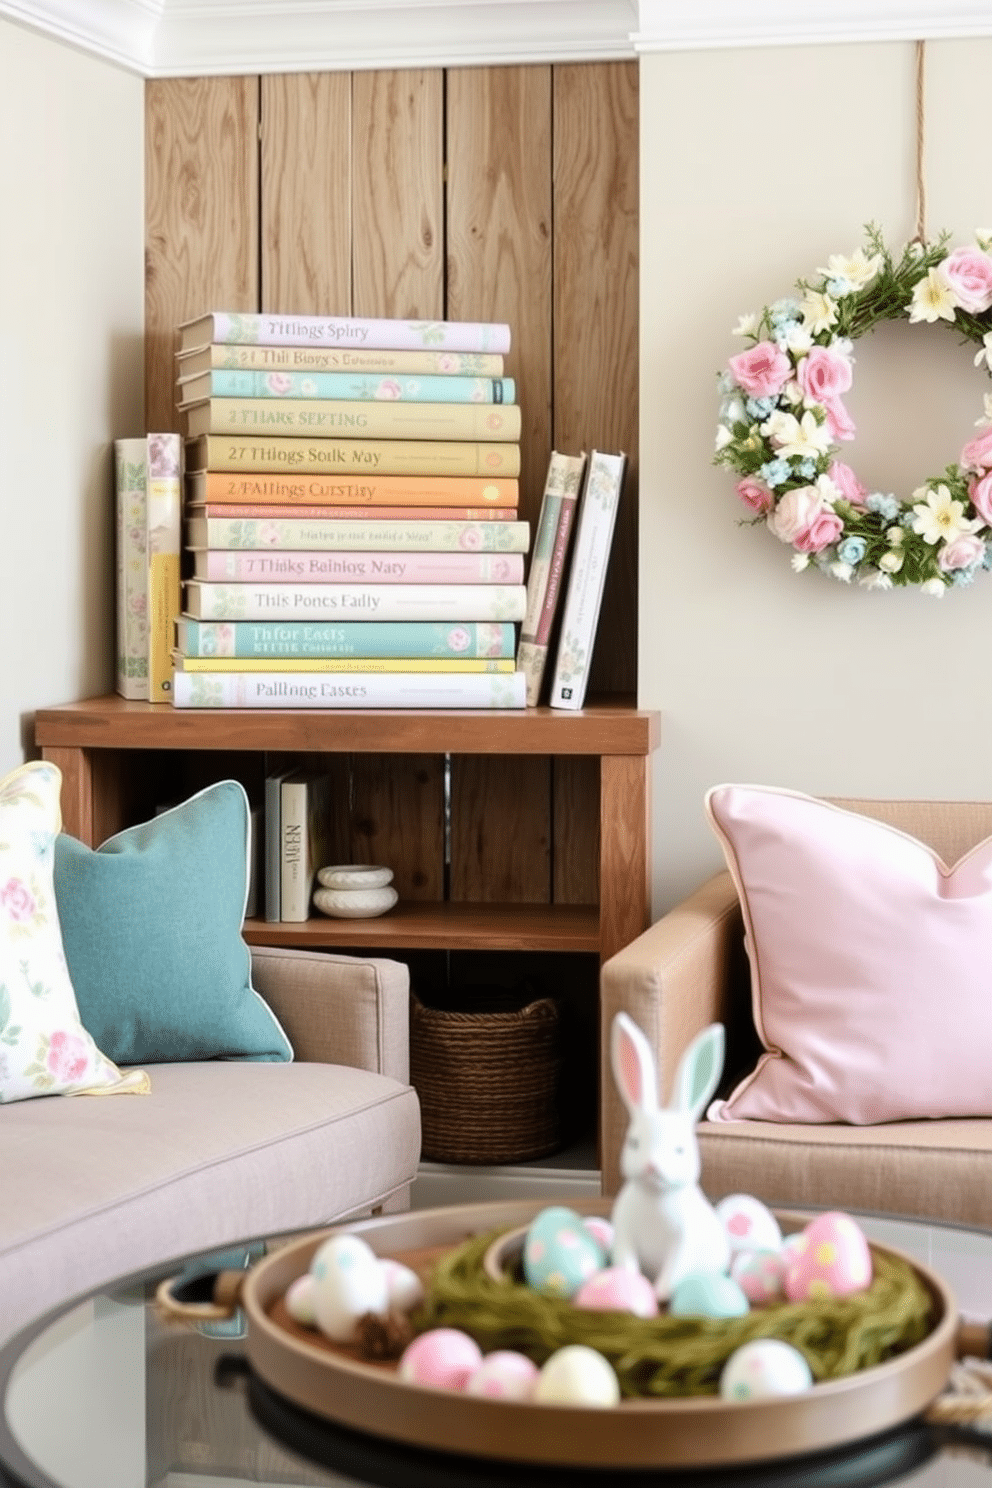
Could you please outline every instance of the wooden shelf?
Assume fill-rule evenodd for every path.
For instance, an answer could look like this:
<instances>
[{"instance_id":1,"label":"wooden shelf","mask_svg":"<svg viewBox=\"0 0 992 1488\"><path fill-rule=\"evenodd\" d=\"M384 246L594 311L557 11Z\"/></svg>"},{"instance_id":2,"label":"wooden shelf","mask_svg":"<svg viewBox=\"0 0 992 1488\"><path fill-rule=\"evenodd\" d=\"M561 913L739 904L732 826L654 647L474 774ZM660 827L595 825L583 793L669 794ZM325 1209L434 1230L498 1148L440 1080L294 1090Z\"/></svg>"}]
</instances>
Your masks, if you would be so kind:
<instances>
[{"instance_id":1,"label":"wooden shelf","mask_svg":"<svg viewBox=\"0 0 992 1488\"><path fill-rule=\"evenodd\" d=\"M370 919L337 919L318 915L303 923L246 921L244 935L249 944L284 946L291 941L294 948L327 949L358 946L387 954L392 950L467 950L599 952L599 906L400 903L385 915Z\"/></svg>"}]
</instances>

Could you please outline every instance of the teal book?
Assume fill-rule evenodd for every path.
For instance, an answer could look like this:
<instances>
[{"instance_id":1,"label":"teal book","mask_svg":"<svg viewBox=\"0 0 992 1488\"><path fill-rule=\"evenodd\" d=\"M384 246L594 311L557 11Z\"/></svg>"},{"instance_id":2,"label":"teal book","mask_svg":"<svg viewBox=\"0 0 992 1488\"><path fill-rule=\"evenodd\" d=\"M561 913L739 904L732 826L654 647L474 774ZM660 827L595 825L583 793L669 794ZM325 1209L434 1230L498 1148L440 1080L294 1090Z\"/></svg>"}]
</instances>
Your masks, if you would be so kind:
<instances>
[{"instance_id":1,"label":"teal book","mask_svg":"<svg viewBox=\"0 0 992 1488\"><path fill-rule=\"evenodd\" d=\"M353 622L335 623L252 621L211 622L182 617L177 622L178 651L189 657L282 658L366 657L371 658L513 658L515 643L515 625L501 622Z\"/></svg>"},{"instance_id":2,"label":"teal book","mask_svg":"<svg viewBox=\"0 0 992 1488\"><path fill-rule=\"evenodd\" d=\"M411 375L388 375L345 372L293 372L274 370L213 369L179 381L179 408L210 397L328 399L374 401L391 401L491 403L515 403L515 380L507 377L485 377L439 374Z\"/></svg>"}]
</instances>

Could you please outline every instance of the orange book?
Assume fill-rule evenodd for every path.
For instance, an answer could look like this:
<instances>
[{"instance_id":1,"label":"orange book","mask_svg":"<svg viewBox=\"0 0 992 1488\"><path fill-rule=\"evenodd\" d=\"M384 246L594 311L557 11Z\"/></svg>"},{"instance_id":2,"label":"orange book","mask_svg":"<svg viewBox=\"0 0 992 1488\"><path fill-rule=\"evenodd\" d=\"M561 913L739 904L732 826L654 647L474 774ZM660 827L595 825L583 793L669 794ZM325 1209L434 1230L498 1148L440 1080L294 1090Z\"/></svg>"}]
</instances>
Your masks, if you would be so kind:
<instances>
[{"instance_id":1,"label":"orange book","mask_svg":"<svg viewBox=\"0 0 992 1488\"><path fill-rule=\"evenodd\" d=\"M515 508L519 501L519 480L511 477L404 475L384 476L370 475L338 476L318 474L243 473L210 469L187 474L187 501L194 503L336 506L358 508L378 507L406 508L425 507Z\"/></svg>"}]
</instances>

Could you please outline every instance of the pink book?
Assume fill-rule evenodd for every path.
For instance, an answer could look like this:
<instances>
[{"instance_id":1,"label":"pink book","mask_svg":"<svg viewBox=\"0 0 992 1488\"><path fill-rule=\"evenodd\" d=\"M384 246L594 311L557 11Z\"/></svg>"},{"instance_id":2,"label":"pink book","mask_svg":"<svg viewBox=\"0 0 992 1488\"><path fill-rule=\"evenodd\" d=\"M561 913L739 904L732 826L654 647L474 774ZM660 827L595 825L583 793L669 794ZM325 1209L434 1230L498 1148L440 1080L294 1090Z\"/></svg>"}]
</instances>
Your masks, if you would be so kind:
<instances>
[{"instance_id":1,"label":"pink book","mask_svg":"<svg viewBox=\"0 0 992 1488\"><path fill-rule=\"evenodd\" d=\"M240 582L347 583L459 584L474 583L508 585L522 585L524 560L521 553L465 552L390 552L276 551L201 549L194 551L194 578L215 582Z\"/></svg>"}]
</instances>

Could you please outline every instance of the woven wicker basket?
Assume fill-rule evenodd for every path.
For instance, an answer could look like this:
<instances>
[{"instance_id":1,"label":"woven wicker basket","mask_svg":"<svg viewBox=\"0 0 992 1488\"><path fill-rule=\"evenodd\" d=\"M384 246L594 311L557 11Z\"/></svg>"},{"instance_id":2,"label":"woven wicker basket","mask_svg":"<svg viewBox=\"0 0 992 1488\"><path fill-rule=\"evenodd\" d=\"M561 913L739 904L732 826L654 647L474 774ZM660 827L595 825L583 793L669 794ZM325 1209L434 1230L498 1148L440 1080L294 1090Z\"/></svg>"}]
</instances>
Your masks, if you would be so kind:
<instances>
[{"instance_id":1,"label":"woven wicker basket","mask_svg":"<svg viewBox=\"0 0 992 1488\"><path fill-rule=\"evenodd\" d=\"M561 1058L560 1017L556 1001L544 996L519 1007L475 1008L471 1011L430 1008L412 995L410 1026L411 1081L421 1101L424 1158L441 1161L484 1164L516 1162L548 1155L560 1146L558 1099Z\"/></svg>"}]
</instances>

